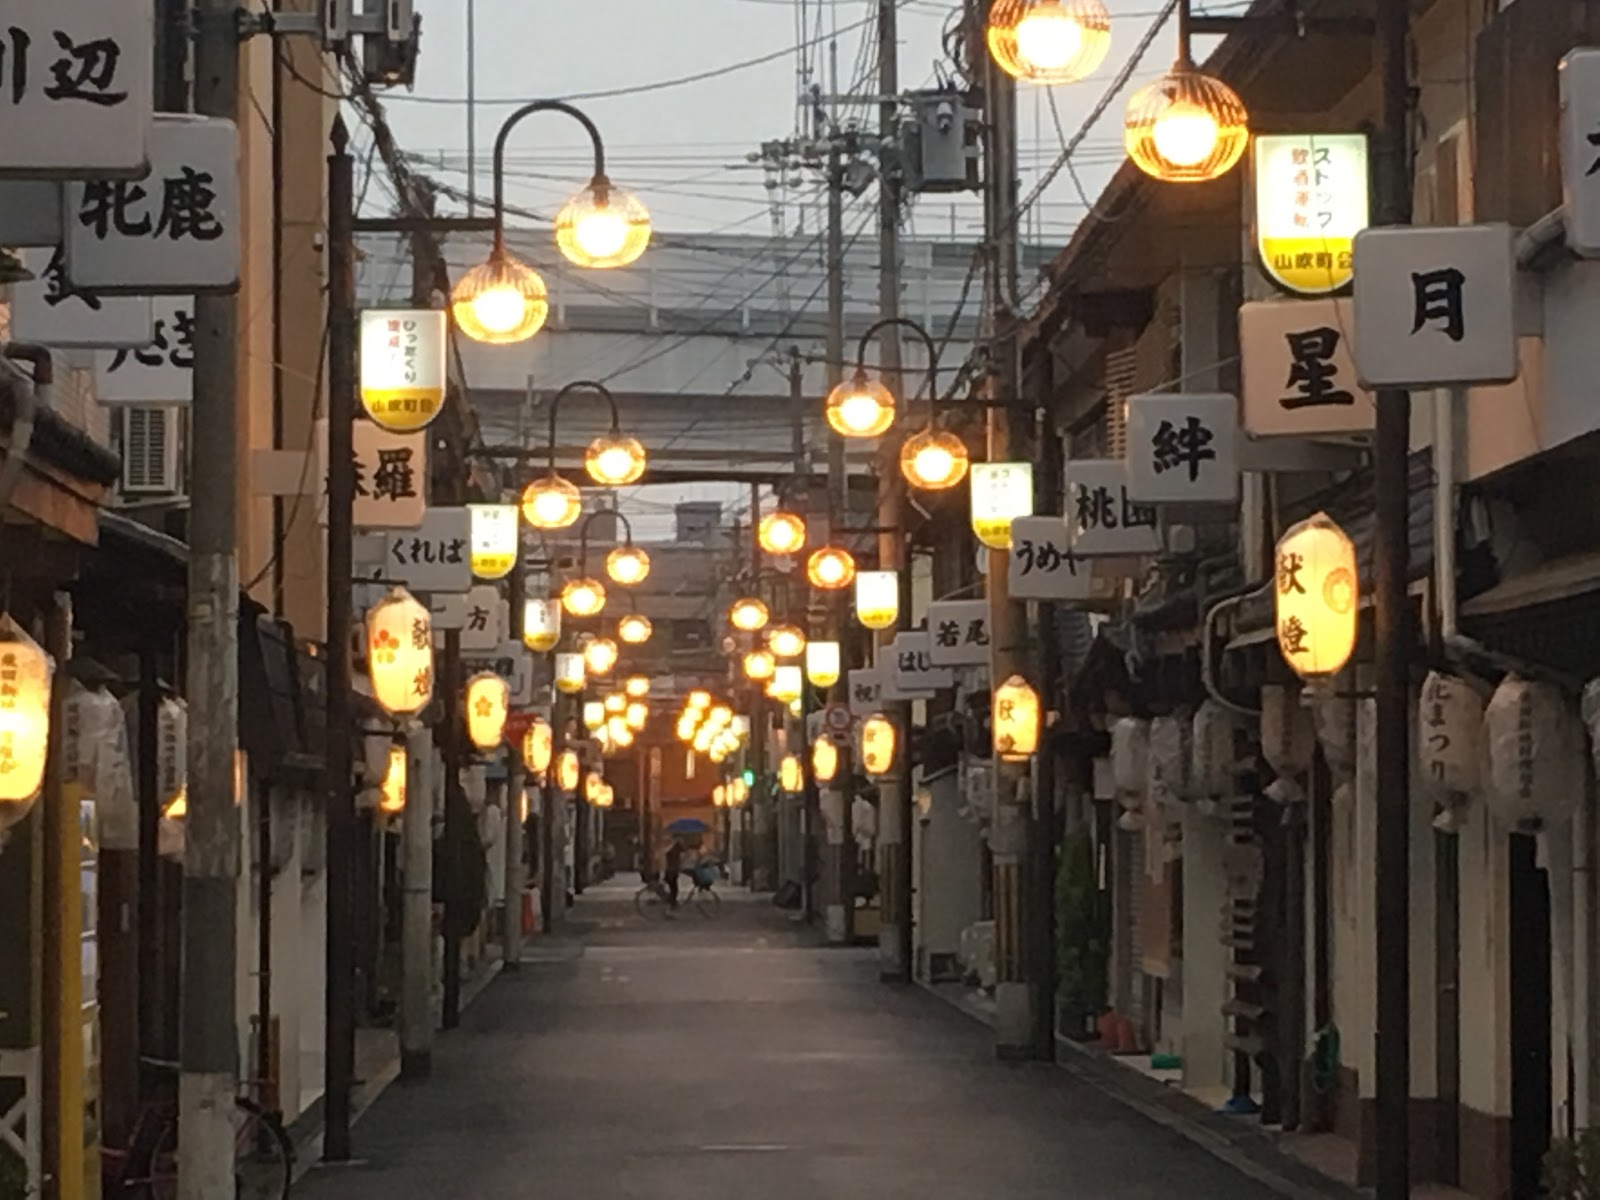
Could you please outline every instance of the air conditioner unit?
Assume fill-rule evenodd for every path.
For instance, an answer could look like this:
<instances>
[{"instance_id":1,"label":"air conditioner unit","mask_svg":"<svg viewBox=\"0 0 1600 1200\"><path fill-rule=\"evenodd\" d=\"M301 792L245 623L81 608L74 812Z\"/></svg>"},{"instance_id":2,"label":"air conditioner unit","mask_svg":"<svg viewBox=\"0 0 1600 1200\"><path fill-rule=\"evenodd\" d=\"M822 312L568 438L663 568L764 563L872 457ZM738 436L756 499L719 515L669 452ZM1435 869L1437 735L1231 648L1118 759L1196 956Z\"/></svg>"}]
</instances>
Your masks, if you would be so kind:
<instances>
[{"instance_id":1,"label":"air conditioner unit","mask_svg":"<svg viewBox=\"0 0 1600 1200\"><path fill-rule=\"evenodd\" d=\"M122 492L131 495L173 494L178 491L179 411L169 407L128 407L122 411Z\"/></svg>"}]
</instances>

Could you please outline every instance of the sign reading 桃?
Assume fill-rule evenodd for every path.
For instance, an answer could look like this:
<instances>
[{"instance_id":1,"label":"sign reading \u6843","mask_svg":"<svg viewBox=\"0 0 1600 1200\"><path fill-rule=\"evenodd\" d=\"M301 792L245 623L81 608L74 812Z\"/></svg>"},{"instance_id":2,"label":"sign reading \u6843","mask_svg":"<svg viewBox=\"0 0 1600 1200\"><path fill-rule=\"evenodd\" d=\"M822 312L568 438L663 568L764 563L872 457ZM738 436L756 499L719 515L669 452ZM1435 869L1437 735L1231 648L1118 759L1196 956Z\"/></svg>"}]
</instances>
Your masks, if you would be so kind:
<instances>
[{"instance_id":1,"label":"sign reading \u6843","mask_svg":"<svg viewBox=\"0 0 1600 1200\"><path fill-rule=\"evenodd\" d=\"M99 179L67 185L64 204L66 274L74 288L100 293L173 294L233 291L239 281L241 216L237 127L229 120L163 113L155 121L150 148L150 174L144 179Z\"/></svg>"},{"instance_id":2,"label":"sign reading \u6843","mask_svg":"<svg viewBox=\"0 0 1600 1200\"><path fill-rule=\"evenodd\" d=\"M1514 313L1514 257L1512 229L1503 223L1471 226L1368 229L1355 242L1354 355L1361 380L1370 387L1419 388L1476 383L1506 383L1516 378L1518 368Z\"/></svg>"},{"instance_id":3,"label":"sign reading \u6843","mask_svg":"<svg viewBox=\"0 0 1600 1200\"><path fill-rule=\"evenodd\" d=\"M24 178L141 178L149 165L154 87L155 14L152 0L0 0L0 175Z\"/></svg>"},{"instance_id":4,"label":"sign reading \u6843","mask_svg":"<svg viewBox=\"0 0 1600 1200\"><path fill-rule=\"evenodd\" d=\"M1129 492L1127 463L1122 460L1071 460L1065 467L1066 518L1071 536L1071 549L1081 557L1157 554L1162 547L1156 511L1152 506L1135 502Z\"/></svg>"},{"instance_id":5,"label":"sign reading \u6843","mask_svg":"<svg viewBox=\"0 0 1600 1200\"><path fill-rule=\"evenodd\" d=\"M1248 435L1260 437L1300 437L1368 432L1375 426L1374 396L1358 382L1350 335L1355 323L1352 302L1344 297L1245 303L1240 310L1240 327L1243 427Z\"/></svg>"},{"instance_id":6,"label":"sign reading \u6843","mask_svg":"<svg viewBox=\"0 0 1600 1200\"><path fill-rule=\"evenodd\" d=\"M1238 430L1238 402L1232 395L1213 393L1135 394L1127 402L1127 483L1129 498L1139 503L1187 505L1237 502L1239 489Z\"/></svg>"},{"instance_id":7,"label":"sign reading \u6843","mask_svg":"<svg viewBox=\"0 0 1600 1200\"><path fill-rule=\"evenodd\" d=\"M1600 257L1600 48L1581 47L1568 52L1559 68L1561 165L1563 181L1563 224L1567 246L1577 255L1590 258Z\"/></svg>"},{"instance_id":8,"label":"sign reading \u6843","mask_svg":"<svg viewBox=\"0 0 1600 1200\"><path fill-rule=\"evenodd\" d=\"M152 300L145 296L102 297L74 291L66 280L60 246L50 249L24 251L23 262L36 278L12 284L11 337L17 341L43 343L60 349L87 349L104 348L145 351L156 341Z\"/></svg>"},{"instance_id":9,"label":"sign reading \u6843","mask_svg":"<svg viewBox=\"0 0 1600 1200\"><path fill-rule=\"evenodd\" d=\"M439 413L446 391L446 315L442 310L366 310L361 314L360 395L367 413L378 424L395 431L412 432L426 427Z\"/></svg>"},{"instance_id":10,"label":"sign reading \u6843","mask_svg":"<svg viewBox=\"0 0 1600 1200\"><path fill-rule=\"evenodd\" d=\"M930 660L935 667L986 666L990 664L992 644L989 629L989 605L987 600L935 601L928 606L927 617ZM1013 525L1013 558L1016 552L1020 523L1037 518L1023 518Z\"/></svg>"},{"instance_id":11,"label":"sign reading \u6843","mask_svg":"<svg viewBox=\"0 0 1600 1200\"><path fill-rule=\"evenodd\" d=\"M1308 295L1330 294L1349 284L1353 273L1353 241L1369 220L1367 137L1358 134L1258 134L1253 141L1253 176L1255 188L1255 236L1263 270L1278 284L1293 293Z\"/></svg>"},{"instance_id":12,"label":"sign reading \u6843","mask_svg":"<svg viewBox=\"0 0 1600 1200\"><path fill-rule=\"evenodd\" d=\"M141 346L98 350L95 355L95 382L97 399L103 404L187 404L192 400L194 353L194 305L191 297L160 296L152 302L152 335Z\"/></svg>"},{"instance_id":13,"label":"sign reading \u6843","mask_svg":"<svg viewBox=\"0 0 1600 1200\"><path fill-rule=\"evenodd\" d=\"M415 529L422 524L426 511L424 492L426 477L426 436L421 434L399 434L382 429L369 421L356 420L352 429L354 488L353 523L357 529ZM327 420L317 421L318 463L327 463ZM322 480L322 495L326 495L326 465L321 466L318 477ZM326 504L320 507L321 524L327 524Z\"/></svg>"}]
</instances>

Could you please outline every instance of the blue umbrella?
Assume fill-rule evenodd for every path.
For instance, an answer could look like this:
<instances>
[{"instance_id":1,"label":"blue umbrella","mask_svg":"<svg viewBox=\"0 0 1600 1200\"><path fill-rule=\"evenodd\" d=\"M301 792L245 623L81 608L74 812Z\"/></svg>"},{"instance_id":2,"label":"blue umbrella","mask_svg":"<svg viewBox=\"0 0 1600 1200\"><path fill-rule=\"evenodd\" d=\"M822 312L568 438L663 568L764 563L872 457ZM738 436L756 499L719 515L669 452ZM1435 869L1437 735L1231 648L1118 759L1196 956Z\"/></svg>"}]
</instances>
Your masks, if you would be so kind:
<instances>
[{"instance_id":1,"label":"blue umbrella","mask_svg":"<svg viewBox=\"0 0 1600 1200\"><path fill-rule=\"evenodd\" d=\"M699 818L678 818L667 825L667 832L675 834L703 834L710 831L709 826Z\"/></svg>"}]
</instances>

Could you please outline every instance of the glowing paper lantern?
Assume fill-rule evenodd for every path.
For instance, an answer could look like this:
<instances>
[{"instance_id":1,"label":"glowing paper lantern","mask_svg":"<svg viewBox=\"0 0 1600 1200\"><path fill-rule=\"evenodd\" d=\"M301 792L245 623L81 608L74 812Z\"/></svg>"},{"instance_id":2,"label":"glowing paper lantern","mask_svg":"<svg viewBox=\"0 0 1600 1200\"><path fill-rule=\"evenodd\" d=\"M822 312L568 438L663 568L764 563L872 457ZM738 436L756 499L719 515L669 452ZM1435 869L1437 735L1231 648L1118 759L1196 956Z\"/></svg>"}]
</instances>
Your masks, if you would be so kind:
<instances>
[{"instance_id":1,"label":"glowing paper lantern","mask_svg":"<svg viewBox=\"0 0 1600 1200\"><path fill-rule=\"evenodd\" d=\"M406 803L407 785L408 757L406 746L392 743L388 748L386 768L380 794L379 809L384 815L395 815L403 812Z\"/></svg>"},{"instance_id":2,"label":"glowing paper lantern","mask_svg":"<svg viewBox=\"0 0 1600 1200\"><path fill-rule=\"evenodd\" d=\"M804 783L802 766L798 757L792 754L786 756L781 760L779 772L779 784L782 791L789 794L796 794L803 790Z\"/></svg>"},{"instance_id":3,"label":"glowing paper lantern","mask_svg":"<svg viewBox=\"0 0 1600 1200\"><path fill-rule=\"evenodd\" d=\"M510 574L517 564L518 556L519 514L516 506L503 504L469 504L472 573L479 579L498 580Z\"/></svg>"},{"instance_id":4,"label":"glowing paper lantern","mask_svg":"<svg viewBox=\"0 0 1600 1200\"><path fill-rule=\"evenodd\" d=\"M586 682L586 671L583 654L569 653L556 653L554 667L554 681L556 689L564 694L573 695L583 692Z\"/></svg>"},{"instance_id":5,"label":"glowing paper lantern","mask_svg":"<svg viewBox=\"0 0 1600 1200\"><path fill-rule=\"evenodd\" d=\"M27 815L42 786L50 731L49 701L54 667L50 658L8 614L0 616L0 835Z\"/></svg>"},{"instance_id":6,"label":"glowing paper lantern","mask_svg":"<svg viewBox=\"0 0 1600 1200\"><path fill-rule=\"evenodd\" d=\"M538 652L546 652L554 649L559 641L561 633L561 605L558 600L551 598L528 598L524 603L522 638L528 649Z\"/></svg>"},{"instance_id":7,"label":"glowing paper lantern","mask_svg":"<svg viewBox=\"0 0 1600 1200\"><path fill-rule=\"evenodd\" d=\"M503 677L490 671L474 675L468 682L465 694L465 707L470 740L477 749L486 751L496 748L501 744L509 711L509 685Z\"/></svg>"},{"instance_id":8,"label":"glowing paper lantern","mask_svg":"<svg viewBox=\"0 0 1600 1200\"><path fill-rule=\"evenodd\" d=\"M584 703L582 710L582 722L586 730L592 732L602 727L606 721L605 707L602 701L592 700Z\"/></svg>"},{"instance_id":9,"label":"glowing paper lantern","mask_svg":"<svg viewBox=\"0 0 1600 1200\"><path fill-rule=\"evenodd\" d=\"M838 747L830 738L824 737L813 744L812 753L812 763L813 775L818 783L831 783L836 775L839 759Z\"/></svg>"},{"instance_id":10,"label":"glowing paper lantern","mask_svg":"<svg viewBox=\"0 0 1600 1200\"><path fill-rule=\"evenodd\" d=\"M641 700L649 695L650 687L649 677L642 675L630 676L625 682L624 689L626 696L632 699Z\"/></svg>"},{"instance_id":11,"label":"glowing paper lantern","mask_svg":"<svg viewBox=\"0 0 1600 1200\"><path fill-rule=\"evenodd\" d=\"M820 688L827 688L838 682L841 675L841 648L838 642L811 641L805 649L805 665L806 675L811 684Z\"/></svg>"},{"instance_id":12,"label":"glowing paper lantern","mask_svg":"<svg viewBox=\"0 0 1600 1200\"><path fill-rule=\"evenodd\" d=\"M859 572L855 579L855 606L857 618L864 627L876 630L892 628L899 616L899 578L895 571L872 570Z\"/></svg>"},{"instance_id":13,"label":"glowing paper lantern","mask_svg":"<svg viewBox=\"0 0 1600 1200\"><path fill-rule=\"evenodd\" d=\"M769 650L759 649L744 654L742 662L743 671L747 679L753 682L765 682L771 679L776 667L775 657Z\"/></svg>"},{"instance_id":14,"label":"glowing paper lantern","mask_svg":"<svg viewBox=\"0 0 1600 1200\"><path fill-rule=\"evenodd\" d=\"M1041 718L1040 699L1037 693L1021 675L1013 675L993 693L992 734L994 752L1006 762L1025 761L1037 751Z\"/></svg>"},{"instance_id":15,"label":"glowing paper lantern","mask_svg":"<svg viewBox=\"0 0 1600 1200\"><path fill-rule=\"evenodd\" d=\"M385 711L394 716L410 716L419 712L432 701L434 681L433 638L429 610L402 588L397 588L368 611L366 622L366 644L369 674L374 698Z\"/></svg>"},{"instance_id":16,"label":"glowing paper lantern","mask_svg":"<svg viewBox=\"0 0 1600 1200\"><path fill-rule=\"evenodd\" d=\"M577 753L570 748L561 752L556 765L557 784L560 790L570 793L575 792L579 784L581 775L581 766Z\"/></svg>"},{"instance_id":17,"label":"glowing paper lantern","mask_svg":"<svg viewBox=\"0 0 1600 1200\"><path fill-rule=\"evenodd\" d=\"M585 778L585 786L584 795L586 800L592 803L599 795L604 785L603 777L595 772L588 772Z\"/></svg>"},{"instance_id":18,"label":"glowing paper lantern","mask_svg":"<svg viewBox=\"0 0 1600 1200\"><path fill-rule=\"evenodd\" d=\"M428 426L441 409L446 389L447 342L445 313L440 310L368 310L361 314L360 392L364 410L379 427L397 432L414 432Z\"/></svg>"},{"instance_id":19,"label":"glowing paper lantern","mask_svg":"<svg viewBox=\"0 0 1600 1200\"><path fill-rule=\"evenodd\" d=\"M863 721L861 729L862 768L869 776L879 776L891 771L895 760L896 744L895 725L886 716L876 714Z\"/></svg>"},{"instance_id":20,"label":"glowing paper lantern","mask_svg":"<svg viewBox=\"0 0 1600 1200\"><path fill-rule=\"evenodd\" d=\"M1031 462L974 464L971 471L971 523L975 534L984 545L997 550L1009 550L1011 546L1011 524L1014 519L1031 515L1033 511L1033 479Z\"/></svg>"},{"instance_id":21,"label":"glowing paper lantern","mask_svg":"<svg viewBox=\"0 0 1600 1200\"><path fill-rule=\"evenodd\" d=\"M535 719L529 726L522 740L521 752L525 768L530 774L541 776L547 771L551 763L553 754L553 730L549 723L542 719Z\"/></svg>"},{"instance_id":22,"label":"glowing paper lantern","mask_svg":"<svg viewBox=\"0 0 1600 1200\"><path fill-rule=\"evenodd\" d=\"M1275 595L1277 638L1285 662L1303 678L1325 677L1337 673L1349 661L1357 636L1359 593L1355 547L1343 530L1320 512L1286 531L1276 548Z\"/></svg>"},{"instance_id":23,"label":"glowing paper lantern","mask_svg":"<svg viewBox=\"0 0 1600 1200\"><path fill-rule=\"evenodd\" d=\"M637 701L629 703L624 714L624 720L629 729L636 732L643 730L648 723L649 715L649 706L642 702Z\"/></svg>"}]
</instances>

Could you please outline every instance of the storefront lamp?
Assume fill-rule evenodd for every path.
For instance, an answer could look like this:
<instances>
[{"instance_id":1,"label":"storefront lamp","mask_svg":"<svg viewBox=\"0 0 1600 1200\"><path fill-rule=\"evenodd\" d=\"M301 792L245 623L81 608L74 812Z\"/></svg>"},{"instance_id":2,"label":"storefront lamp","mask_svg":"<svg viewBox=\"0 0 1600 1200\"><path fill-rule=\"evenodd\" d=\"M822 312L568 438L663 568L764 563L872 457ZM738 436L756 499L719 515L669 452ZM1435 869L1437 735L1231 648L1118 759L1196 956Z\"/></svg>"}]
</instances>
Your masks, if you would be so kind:
<instances>
[{"instance_id":1,"label":"storefront lamp","mask_svg":"<svg viewBox=\"0 0 1600 1200\"><path fill-rule=\"evenodd\" d=\"M1110 17L1100 0L995 0L990 9L986 25L986 39L992 56L1002 69L1019 80L1050 85L1080 81L1095 71L1105 59L1110 45Z\"/></svg>"},{"instance_id":2,"label":"storefront lamp","mask_svg":"<svg viewBox=\"0 0 1600 1200\"><path fill-rule=\"evenodd\" d=\"M1277 544L1275 570L1275 600L1277 640L1285 662L1304 679L1318 679L1340 672L1350 658L1356 642L1360 599L1355 547L1343 530L1322 512L1288 529Z\"/></svg>"},{"instance_id":3,"label":"storefront lamp","mask_svg":"<svg viewBox=\"0 0 1600 1200\"><path fill-rule=\"evenodd\" d=\"M578 578L565 583L561 593L561 603L568 613L576 617L585 618L597 615L604 609L607 597L604 585L598 580L591 578Z\"/></svg>"},{"instance_id":4,"label":"storefront lamp","mask_svg":"<svg viewBox=\"0 0 1600 1200\"><path fill-rule=\"evenodd\" d=\"M805 670L808 681L815 687L828 688L837 683L841 675L841 643L834 641L811 641L805 648Z\"/></svg>"},{"instance_id":5,"label":"storefront lamp","mask_svg":"<svg viewBox=\"0 0 1600 1200\"><path fill-rule=\"evenodd\" d=\"M863 771L870 776L880 776L889 772L894 765L896 749L896 732L894 724L883 714L876 714L863 721L861 728L861 759Z\"/></svg>"},{"instance_id":6,"label":"storefront lamp","mask_svg":"<svg viewBox=\"0 0 1600 1200\"><path fill-rule=\"evenodd\" d=\"M803 768L797 755L790 754L784 756L780 763L779 776L779 789L788 794L797 794L804 789Z\"/></svg>"},{"instance_id":7,"label":"storefront lamp","mask_svg":"<svg viewBox=\"0 0 1600 1200\"><path fill-rule=\"evenodd\" d=\"M466 685L464 701L469 737L474 747L481 751L493 750L501 744L509 712L509 686L505 678L492 672L483 672L473 676Z\"/></svg>"},{"instance_id":8,"label":"storefront lamp","mask_svg":"<svg viewBox=\"0 0 1600 1200\"><path fill-rule=\"evenodd\" d=\"M522 636L525 646L536 652L547 652L554 649L560 640L562 607L559 601L553 598L529 598L524 601Z\"/></svg>"},{"instance_id":9,"label":"storefront lamp","mask_svg":"<svg viewBox=\"0 0 1600 1200\"><path fill-rule=\"evenodd\" d=\"M994 753L1006 762L1022 762L1033 756L1038 748L1041 719L1041 707L1039 695L1021 675L1012 675L994 692L991 719Z\"/></svg>"},{"instance_id":10,"label":"storefront lamp","mask_svg":"<svg viewBox=\"0 0 1600 1200\"><path fill-rule=\"evenodd\" d=\"M599 795L604 784L603 778L598 772L589 772L585 774L584 785L584 799L592 804Z\"/></svg>"},{"instance_id":11,"label":"storefront lamp","mask_svg":"<svg viewBox=\"0 0 1600 1200\"><path fill-rule=\"evenodd\" d=\"M899 577L894 571L874 570L858 572L855 581L855 606L857 618L864 627L875 630L889 629L895 625L899 614Z\"/></svg>"},{"instance_id":12,"label":"storefront lamp","mask_svg":"<svg viewBox=\"0 0 1600 1200\"><path fill-rule=\"evenodd\" d=\"M792 555L804 548L807 537L807 527L803 518L795 513L779 510L771 513L762 519L758 528L758 540L763 550L770 554L782 556Z\"/></svg>"},{"instance_id":13,"label":"storefront lamp","mask_svg":"<svg viewBox=\"0 0 1600 1200\"><path fill-rule=\"evenodd\" d=\"M823 737L813 744L811 756L813 775L818 783L831 783L835 777L838 768L839 754L837 746L831 738Z\"/></svg>"},{"instance_id":14,"label":"storefront lamp","mask_svg":"<svg viewBox=\"0 0 1600 1200\"><path fill-rule=\"evenodd\" d=\"M554 682L557 690L564 694L573 695L583 692L586 682L586 673L583 654L579 653L559 653L555 655L554 672Z\"/></svg>"},{"instance_id":15,"label":"storefront lamp","mask_svg":"<svg viewBox=\"0 0 1600 1200\"><path fill-rule=\"evenodd\" d=\"M745 597L735 601L730 607L728 617L730 625L743 632L757 632L767 625L770 615L767 605L758 598Z\"/></svg>"},{"instance_id":16,"label":"storefront lamp","mask_svg":"<svg viewBox=\"0 0 1600 1200\"><path fill-rule=\"evenodd\" d=\"M374 700L391 716L404 717L419 713L432 700L434 676L433 643L430 611L402 588L397 588L367 612L366 635L368 665ZM7 643L0 641L0 649L8 648ZM0 739L5 735L0 724Z\"/></svg>"},{"instance_id":17,"label":"storefront lamp","mask_svg":"<svg viewBox=\"0 0 1600 1200\"><path fill-rule=\"evenodd\" d=\"M809 558L807 564L807 577L812 586L821 590L838 590L849 586L856 574L856 565L853 556L842 547L828 546L817 550Z\"/></svg>"},{"instance_id":18,"label":"storefront lamp","mask_svg":"<svg viewBox=\"0 0 1600 1200\"><path fill-rule=\"evenodd\" d=\"M806 637L798 627L793 625L782 625L774 628L768 632L768 647L776 658L781 660L798 658L803 652L806 644Z\"/></svg>"},{"instance_id":19,"label":"storefront lamp","mask_svg":"<svg viewBox=\"0 0 1600 1200\"><path fill-rule=\"evenodd\" d=\"M9 762L12 768L0 774L0 834L26 816L41 790L51 730L49 706L54 666L50 658L7 613L0 616L0 672L11 675L9 694L0 694L0 762ZM431 652L431 635L427 639Z\"/></svg>"}]
</instances>

